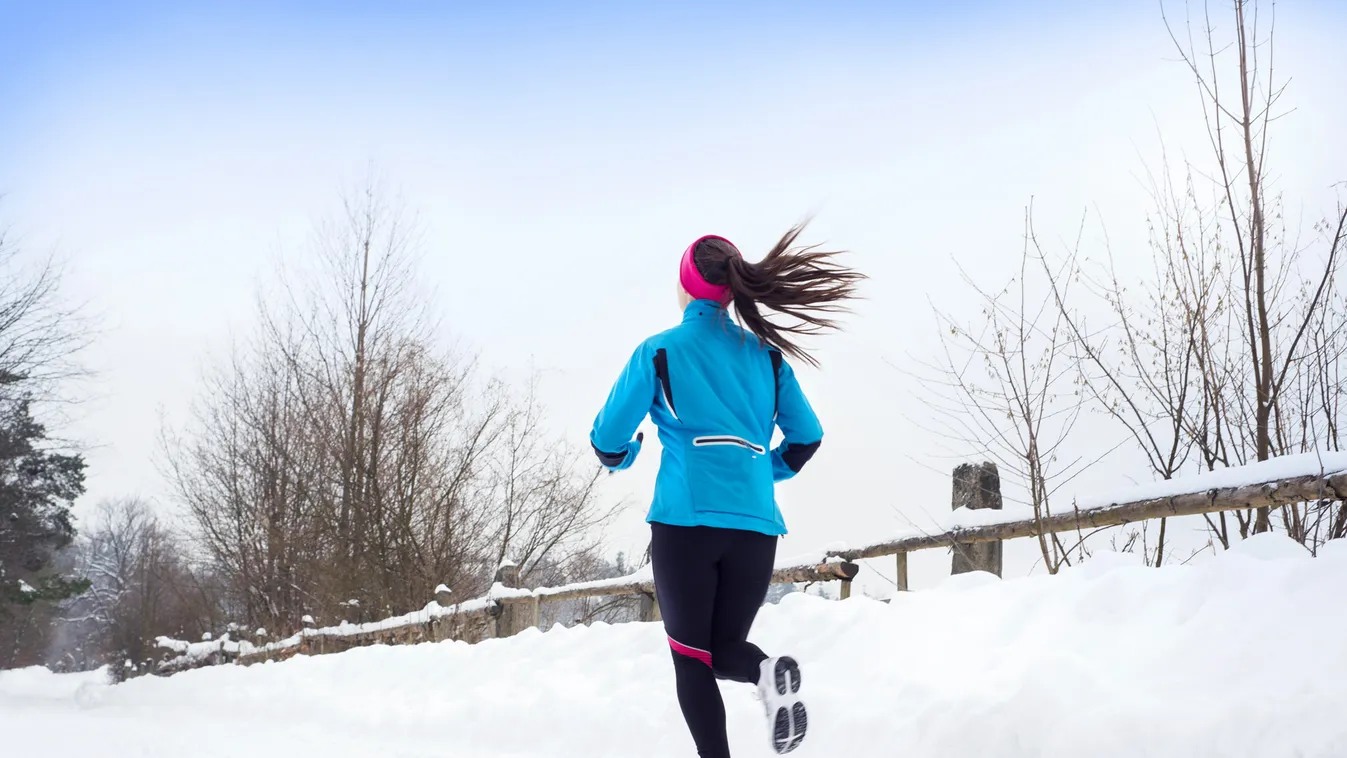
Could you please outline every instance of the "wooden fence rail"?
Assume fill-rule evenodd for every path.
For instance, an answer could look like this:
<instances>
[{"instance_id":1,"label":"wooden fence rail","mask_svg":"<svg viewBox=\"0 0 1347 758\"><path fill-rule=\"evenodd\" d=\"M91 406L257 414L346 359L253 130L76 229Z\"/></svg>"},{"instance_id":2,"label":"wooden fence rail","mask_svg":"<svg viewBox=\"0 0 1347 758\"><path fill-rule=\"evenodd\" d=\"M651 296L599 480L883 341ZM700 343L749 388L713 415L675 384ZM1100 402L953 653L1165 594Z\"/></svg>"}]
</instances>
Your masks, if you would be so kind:
<instances>
[{"instance_id":1,"label":"wooden fence rail","mask_svg":"<svg viewBox=\"0 0 1347 758\"><path fill-rule=\"evenodd\" d=\"M913 551L937 548L949 548L1066 532L1079 532L1161 518L1188 516L1265 507L1278 507L1322 500L1341 501L1347 494L1347 472L1304 475L1251 484L1184 493L1083 509L1078 508L1044 517L957 527L935 534L914 534L853 549L836 551L834 555L850 562L893 555L898 557L899 590L906 590L906 555ZM996 558L999 569L999 552Z\"/></svg>"},{"instance_id":2,"label":"wooden fence rail","mask_svg":"<svg viewBox=\"0 0 1347 758\"><path fill-rule=\"evenodd\" d=\"M918 550L945 548L955 550L954 573L982 569L1001 575L1000 541L1065 532L1080 532L1159 518L1185 516L1322 501L1342 501L1347 494L1347 459L1340 454L1331 462L1341 464L1335 472L1323 461L1300 455L1300 472L1286 461L1265 471L1283 474L1260 482L1215 486L1230 477L1205 476L1173 481L1163 495L1069 510L1038 518L1002 513L997 468L991 463L962 465L954 472L953 517L982 523L955 524L935 533L919 532L858 547L829 550L819 557L776 568L772 583L842 582L841 598L847 598L860 560L896 556L898 590L907 590L907 555ZM655 588L649 573L555 588L521 589L518 566L502 565L489 595L461 604L448 604L444 594L421 611L376 623L305 630L282 642L259 646L222 640L192 644L161 638L161 645L180 654L160 665L160 673L231 661L246 664L304 654L335 652L367 644L399 644L456 639L472 642L494 637L508 637L538 624L541 603L582 598L640 596L643 621L659 620ZM994 544L995 550L975 549Z\"/></svg>"}]
</instances>

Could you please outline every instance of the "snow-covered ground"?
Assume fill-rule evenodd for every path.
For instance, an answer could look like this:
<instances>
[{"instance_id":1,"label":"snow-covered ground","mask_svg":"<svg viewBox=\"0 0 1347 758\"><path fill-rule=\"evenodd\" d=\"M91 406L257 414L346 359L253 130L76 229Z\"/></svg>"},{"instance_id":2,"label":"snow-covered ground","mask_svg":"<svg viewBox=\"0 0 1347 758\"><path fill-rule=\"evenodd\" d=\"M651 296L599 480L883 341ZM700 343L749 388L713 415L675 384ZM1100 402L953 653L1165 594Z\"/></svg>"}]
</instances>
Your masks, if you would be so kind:
<instances>
[{"instance_id":1,"label":"snow-covered ground","mask_svg":"<svg viewBox=\"0 0 1347 758\"><path fill-rule=\"evenodd\" d=\"M1347 645L1347 543L1332 544L1316 559L1282 536L1263 535L1200 565L1152 570L1110 553L1060 575L1002 581L980 574L953 577L940 588L900 595L889 605L859 597L841 603L795 593L763 611L753 637L769 650L790 651L801 659L813 717L811 737L794 756L1063 758L1148 756L1296 758L1347 754ZM669 655L657 624L627 624L529 633L473 646L457 643L371 648L250 667L215 667L107 687L96 674L55 676L39 669L0 673L0 741L4 754L106 758L145 756L258 758L410 756L579 758L695 755L676 708ZM764 720L747 687L724 683L735 756L769 756Z\"/></svg>"}]
</instances>

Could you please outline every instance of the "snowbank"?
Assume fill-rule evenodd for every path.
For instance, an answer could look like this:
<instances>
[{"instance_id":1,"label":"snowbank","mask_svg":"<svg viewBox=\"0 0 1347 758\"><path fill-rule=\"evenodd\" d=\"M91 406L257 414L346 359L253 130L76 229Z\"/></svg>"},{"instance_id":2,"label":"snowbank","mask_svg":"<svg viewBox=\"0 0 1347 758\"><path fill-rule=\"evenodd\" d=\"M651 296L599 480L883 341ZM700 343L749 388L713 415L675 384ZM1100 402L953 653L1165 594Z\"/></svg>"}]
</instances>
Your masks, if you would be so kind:
<instances>
[{"instance_id":1,"label":"snowbank","mask_svg":"<svg viewBox=\"0 0 1347 758\"><path fill-rule=\"evenodd\" d=\"M1130 556L1102 555L1059 574L1001 581L989 575L959 575L934 590L900 594L889 605L858 597L841 603L795 593L763 609L752 639L772 651L790 651L801 659L813 730L797 756L936 756L946 758L1324 757L1347 755L1347 648L1338 641L1347 619L1347 544L1331 544L1315 559L1283 536L1261 535L1200 565L1150 570ZM633 623L536 631L475 645L453 642L400 647L371 647L250 667L208 667L165 678L138 678L80 699L69 696L79 686L48 674L32 693L0 673L0 726L15 754L288 758L293 755L500 758L685 757L694 754L678 713L667 646L660 625ZM746 686L722 682L735 756L769 756L762 713Z\"/></svg>"},{"instance_id":2,"label":"snowbank","mask_svg":"<svg viewBox=\"0 0 1347 758\"><path fill-rule=\"evenodd\" d=\"M21 700L70 700L83 688L89 685L102 685L110 682L106 667L94 671L69 674L56 674L41 666L36 666L20 669L0 670L0 704L8 699Z\"/></svg>"}]
</instances>

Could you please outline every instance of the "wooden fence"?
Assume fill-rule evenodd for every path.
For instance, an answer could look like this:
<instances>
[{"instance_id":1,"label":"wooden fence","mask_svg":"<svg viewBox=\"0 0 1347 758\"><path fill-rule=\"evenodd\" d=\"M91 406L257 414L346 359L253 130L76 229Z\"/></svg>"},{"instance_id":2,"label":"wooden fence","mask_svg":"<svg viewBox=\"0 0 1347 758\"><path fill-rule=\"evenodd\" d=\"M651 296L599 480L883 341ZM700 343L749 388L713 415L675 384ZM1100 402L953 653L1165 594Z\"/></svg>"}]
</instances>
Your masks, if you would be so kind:
<instances>
[{"instance_id":1,"label":"wooden fence","mask_svg":"<svg viewBox=\"0 0 1347 758\"><path fill-rule=\"evenodd\" d=\"M907 557L913 551L944 548L953 550L952 573L979 570L1001 575L1001 541L1065 532L1080 532L1148 520L1268 507L1273 508L1317 501L1342 501L1347 494L1347 462L1340 471L1323 471L1324 463L1306 459L1302 470L1318 471L1229 486L1203 487L1208 483L1225 481L1220 477L1195 477L1185 489L1183 480L1175 480L1164 495L1070 510L1045 517L1009 517L1003 514L999 478L995 464L965 464L955 469L953 479L953 517L975 523L955 524L935 533L918 532L854 548L830 550L815 558L776 568L773 583L842 581L840 596L845 599L860 568L855 561L893 556L896 561L897 589L908 590ZM490 594L461 604L450 603L445 592L421 611L371 624L305 629L283 641L260 646L226 639L192 644L161 638L160 645L180 654L160 664L159 673L229 662L247 664L305 654L325 654L370 644L408 644L453 639L471 642L514 635L538 624L541 603L572 599L629 596L641 597L641 621L659 620L659 609L652 578L648 573L557 588L521 589L518 566L502 565ZM1296 468L1284 464L1266 471L1287 474Z\"/></svg>"}]
</instances>

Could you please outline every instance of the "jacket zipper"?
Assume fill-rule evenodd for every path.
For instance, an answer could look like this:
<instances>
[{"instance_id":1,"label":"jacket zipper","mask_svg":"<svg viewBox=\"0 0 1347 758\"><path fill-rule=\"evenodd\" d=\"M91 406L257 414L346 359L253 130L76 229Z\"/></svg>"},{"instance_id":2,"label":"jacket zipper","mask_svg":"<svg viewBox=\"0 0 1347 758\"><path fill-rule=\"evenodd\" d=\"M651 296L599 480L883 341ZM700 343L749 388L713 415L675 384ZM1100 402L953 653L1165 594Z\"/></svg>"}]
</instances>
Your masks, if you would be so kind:
<instances>
[{"instance_id":1,"label":"jacket zipper","mask_svg":"<svg viewBox=\"0 0 1347 758\"><path fill-rule=\"evenodd\" d=\"M704 436L694 438L693 443L696 447L719 445L728 445L739 446L750 450L760 455L764 455L767 451L764 447L757 445L737 436L727 435L718 435L714 436Z\"/></svg>"}]
</instances>

